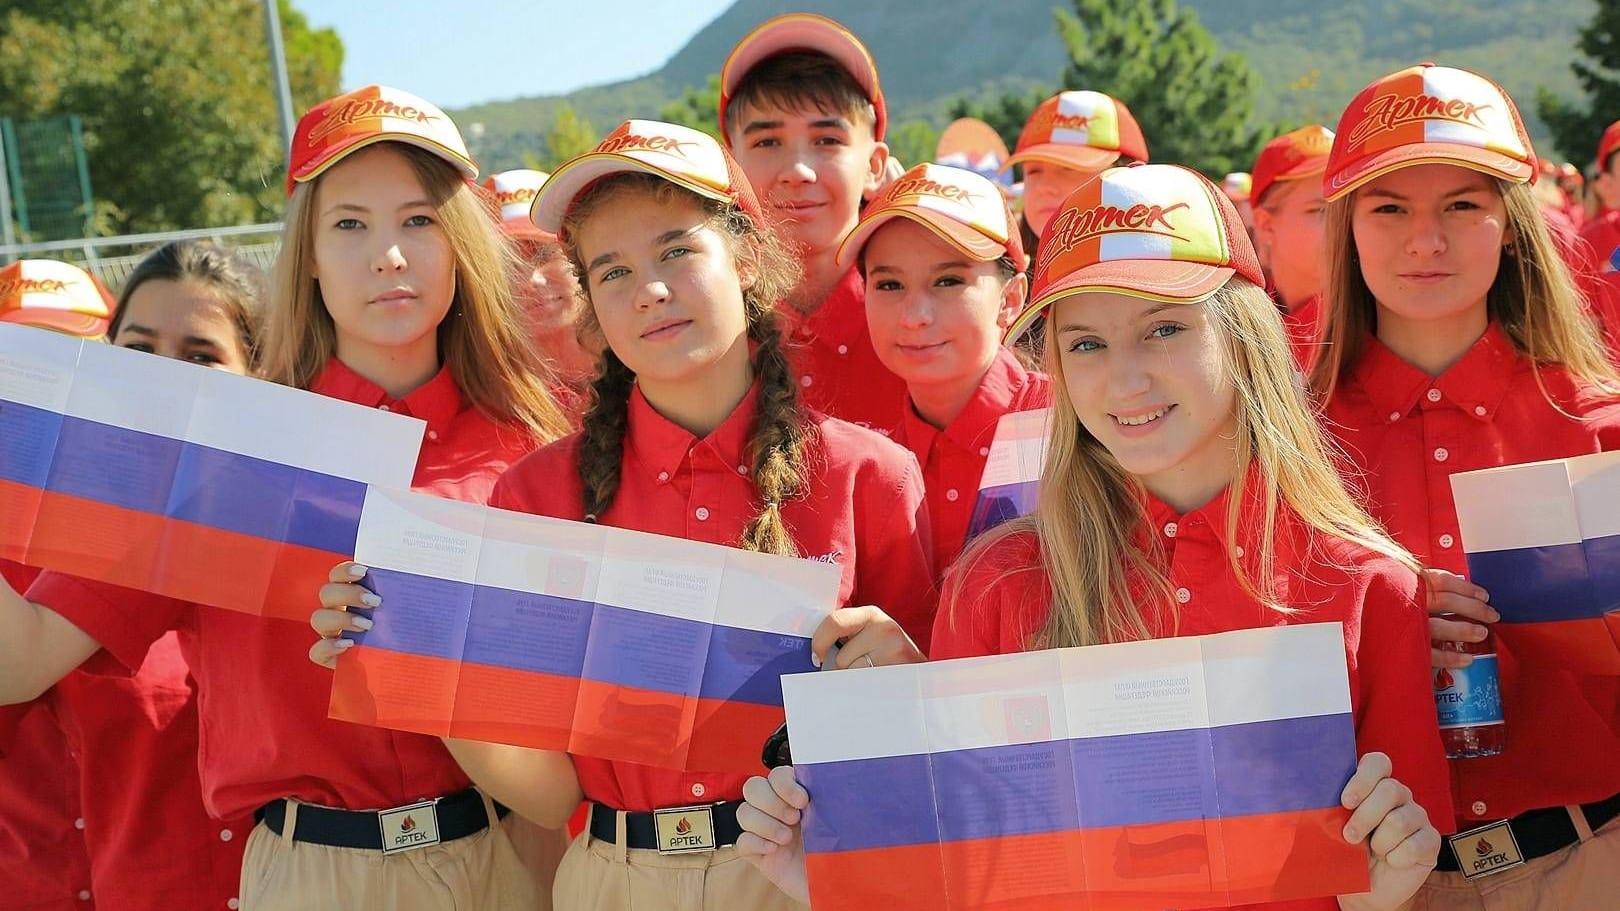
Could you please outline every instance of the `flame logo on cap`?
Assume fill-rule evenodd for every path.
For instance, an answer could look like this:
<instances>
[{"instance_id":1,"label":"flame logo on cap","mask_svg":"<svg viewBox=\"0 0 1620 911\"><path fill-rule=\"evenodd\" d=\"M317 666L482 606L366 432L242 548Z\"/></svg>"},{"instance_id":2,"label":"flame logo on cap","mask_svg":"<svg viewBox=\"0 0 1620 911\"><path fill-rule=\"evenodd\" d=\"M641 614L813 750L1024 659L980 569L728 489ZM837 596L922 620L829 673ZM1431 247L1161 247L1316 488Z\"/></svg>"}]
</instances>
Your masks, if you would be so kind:
<instances>
[{"instance_id":1,"label":"flame logo on cap","mask_svg":"<svg viewBox=\"0 0 1620 911\"><path fill-rule=\"evenodd\" d=\"M683 817L676 824L675 830L678 835L687 835L691 830L691 826L687 818Z\"/></svg>"},{"instance_id":2,"label":"flame logo on cap","mask_svg":"<svg viewBox=\"0 0 1620 911\"><path fill-rule=\"evenodd\" d=\"M1483 112L1493 109L1492 105L1475 103L1457 99L1445 100L1425 93L1407 98L1393 92L1374 97L1363 109L1365 117L1349 135L1348 143L1352 148L1362 145L1374 136L1417 121L1439 120L1486 128Z\"/></svg>"},{"instance_id":3,"label":"flame logo on cap","mask_svg":"<svg viewBox=\"0 0 1620 911\"><path fill-rule=\"evenodd\" d=\"M379 99L352 99L330 112L309 133L307 144L312 147L317 145L330 134L359 120L372 117L390 117L426 124L439 118L413 106L403 106L387 100Z\"/></svg>"}]
</instances>

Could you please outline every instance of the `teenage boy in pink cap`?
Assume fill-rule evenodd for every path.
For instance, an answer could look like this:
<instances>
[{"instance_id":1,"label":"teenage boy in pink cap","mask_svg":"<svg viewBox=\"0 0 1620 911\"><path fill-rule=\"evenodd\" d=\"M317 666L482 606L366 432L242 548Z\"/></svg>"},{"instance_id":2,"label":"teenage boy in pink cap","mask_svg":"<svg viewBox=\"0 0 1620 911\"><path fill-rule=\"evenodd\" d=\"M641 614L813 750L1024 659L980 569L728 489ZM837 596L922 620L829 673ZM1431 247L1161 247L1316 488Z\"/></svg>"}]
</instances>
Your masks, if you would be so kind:
<instances>
[{"instance_id":1,"label":"teenage boy in pink cap","mask_svg":"<svg viewBox=\"0 0 1620 911\"><path fill-rule=\"evenodd\" d=\"M1272 139L1261 151L1253 168L1250 199L1253 210L1253 232L1258 253L1269 277L1273 296L1281 310L1300 369L1307 370L1314 353L1325 264L1323 249L1323 192L1319 178L1324 170L1335 134L1321 125L1309 125Z\"/></svg>"},{"instance_id":2,"label":"teenage boy in pink cap","mask_svg":"<svg viewBox=\"0 0 1620 911\"><path fill-rule=\"evenodd\" d=\"M838 265L838 243L857 224L863 200L878 191L890 159L883 137L888 117L875 63L863 43L839 23L820 16L796 13L773 18L750 32L732 50L723 67L718 111L724 140L778 230L798 248L804 275L782 311L804 402L816 410L890 434L898 426L905 407L905 385L875 356L864 316L865 285L857 270Z\"/></svg>"}]
</instances>

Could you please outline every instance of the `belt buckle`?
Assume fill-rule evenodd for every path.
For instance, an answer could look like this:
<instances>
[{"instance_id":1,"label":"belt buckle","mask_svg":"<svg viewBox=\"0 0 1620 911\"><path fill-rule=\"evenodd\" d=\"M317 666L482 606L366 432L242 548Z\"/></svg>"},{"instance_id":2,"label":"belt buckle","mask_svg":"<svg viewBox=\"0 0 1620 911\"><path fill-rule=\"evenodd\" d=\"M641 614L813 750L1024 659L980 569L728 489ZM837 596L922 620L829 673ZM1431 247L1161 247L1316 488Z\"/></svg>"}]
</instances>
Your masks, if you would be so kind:
<instances>
[{"instance_id":1,"label":"belt buckle","mask_svg":"<svg viewBox=\"0 0 1620 911\"><path fill-rule=\"evenodd\" d=\"M1468 880L1484 877L1521 866L1526 862L1507 819L1450 836L1446 840L1456 858L1460 872Z\"/></svg>"},{"instance_id":2,"label":"belt buckle","mask_svg":"<svg viewBox=\"0 0 1620 911\"><path fill-rule=\"evenodd\" d=\"M654 811L655 832L657 839L656 851L664 855L671 855L715 851L717 846L714 831L713 804L659 809Z\"/></svg>"},{"instance_id":3,"label":"belt buckle","mask_svg":"<svg viewBox=\"0 0 1620 911\"><path fill-rule=\"evenodd\" d=\"M382 853L386 855L411 851L441 843L440 828L437 816L437 798L377 812L382 842Z\"/></svg>"}]
</instances>

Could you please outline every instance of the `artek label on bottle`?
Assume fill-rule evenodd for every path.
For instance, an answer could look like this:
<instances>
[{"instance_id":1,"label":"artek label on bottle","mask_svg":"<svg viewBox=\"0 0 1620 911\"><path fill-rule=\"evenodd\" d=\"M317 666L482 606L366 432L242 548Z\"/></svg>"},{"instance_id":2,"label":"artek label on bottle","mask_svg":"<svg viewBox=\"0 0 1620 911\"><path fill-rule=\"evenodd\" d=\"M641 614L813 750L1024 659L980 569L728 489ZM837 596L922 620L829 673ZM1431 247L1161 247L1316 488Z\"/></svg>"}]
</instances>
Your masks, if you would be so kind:
<instances>
[{"instance_id":1,"label":"artek label on bottle","mask_svg":"<svg viewBox=\"0 0 1620 911\"><path fill-rule=\"evenodd\" d=\"M1436 706L1441 729L1502 724L1503 720L1496 655L1475 655L1469 667L1436 670L1434 681Z\"/></svg>"}]
</instances>

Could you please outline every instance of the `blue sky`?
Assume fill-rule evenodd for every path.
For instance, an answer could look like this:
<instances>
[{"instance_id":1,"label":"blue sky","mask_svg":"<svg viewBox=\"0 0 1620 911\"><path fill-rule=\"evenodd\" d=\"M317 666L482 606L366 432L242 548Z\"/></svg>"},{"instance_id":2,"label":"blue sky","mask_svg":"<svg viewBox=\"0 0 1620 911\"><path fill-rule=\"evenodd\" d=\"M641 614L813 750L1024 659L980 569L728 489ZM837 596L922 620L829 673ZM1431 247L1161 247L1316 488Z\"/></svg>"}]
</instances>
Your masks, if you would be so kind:
<instances>
[{"instance_id":1,"label":"blue sky","mask_svg":"<svg viewBox=\"0 0 1620 911\"><path fill-rule=\"evenodd\" d=\"M732 0L474 0L397 0L383 5L361 0L293 0L314 26L334 28L345 46L344 90L376 82L392 85L449 108L508 98L563 93L574 89L638 76L658 68L696 32L730 6Z\"/></svg>"}]
</instances>

